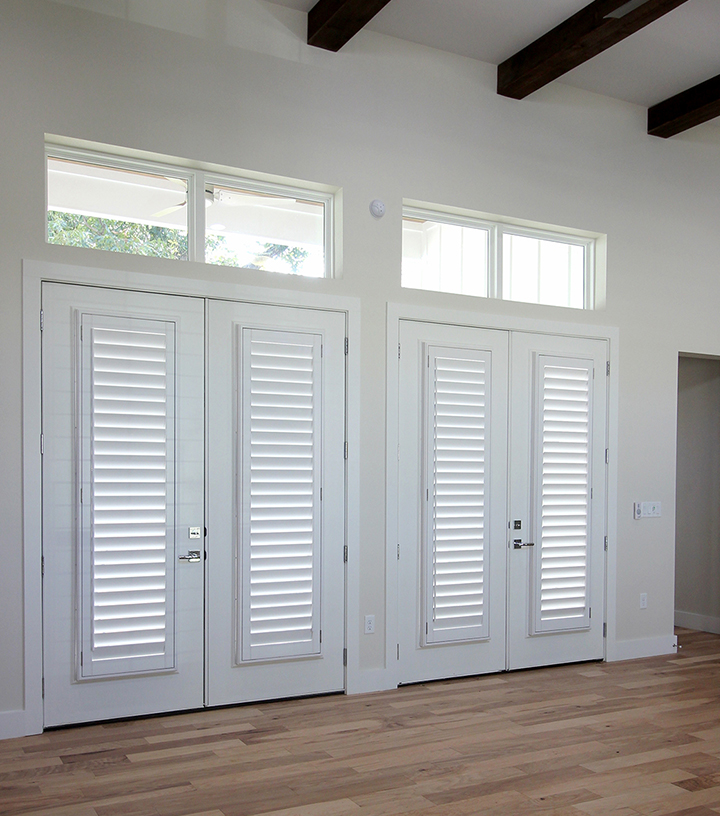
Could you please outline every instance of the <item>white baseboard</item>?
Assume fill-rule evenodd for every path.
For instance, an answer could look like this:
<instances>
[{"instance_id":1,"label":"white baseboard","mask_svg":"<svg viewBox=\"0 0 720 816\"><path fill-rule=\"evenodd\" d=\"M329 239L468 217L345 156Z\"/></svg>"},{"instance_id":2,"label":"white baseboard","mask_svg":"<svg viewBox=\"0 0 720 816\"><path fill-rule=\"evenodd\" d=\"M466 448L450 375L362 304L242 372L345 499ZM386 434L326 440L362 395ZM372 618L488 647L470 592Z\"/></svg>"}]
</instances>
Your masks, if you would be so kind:
<instances>
[{"instance_id":1,"label":"white baseboard","mask_svg":"<svg viewBox=\"0 0 720 816\"><path fill-rule=\"evenodd\" d=\"M396 688L397 684L393 681L392 674L385 669L377 669L373 670L363 670L355 672L349 672L347 679L347 695L353 694L368 693L387 690Z\"/></svg>"},{"instance_id":2,"label":"white baseboard","mask_svg":"<svg viewBox=\"0 0 720 816\"><path fill-rule=\"evenodd\" d=\"M673 635L616 641L612 644L608 643L607 661L616 661L633 659L677 653L677 638Z\"/></svg>"},{"instance_id":3,"label":"white baseboard","mask_svg":"<svg viewBox=\"0 0 720 816\"><path fill-rule=\"evenodd\" d=\"M720 634L720 618L716 617L701 615L694 613L678 610L676 610L674 620L676 626L718 634Z\"/></svg>"},{"instance_id":4,"label":"white baseboard","mask_svg":"<svg viewBox=\"0 0 720 816\"><path fill-rule=\"evenodd\" d=\"M27 712L23 710L18 711L12 711L0 712L0 740L8 739L27 735L34 732L27 727Z\"/></svg>"}]
</instances>

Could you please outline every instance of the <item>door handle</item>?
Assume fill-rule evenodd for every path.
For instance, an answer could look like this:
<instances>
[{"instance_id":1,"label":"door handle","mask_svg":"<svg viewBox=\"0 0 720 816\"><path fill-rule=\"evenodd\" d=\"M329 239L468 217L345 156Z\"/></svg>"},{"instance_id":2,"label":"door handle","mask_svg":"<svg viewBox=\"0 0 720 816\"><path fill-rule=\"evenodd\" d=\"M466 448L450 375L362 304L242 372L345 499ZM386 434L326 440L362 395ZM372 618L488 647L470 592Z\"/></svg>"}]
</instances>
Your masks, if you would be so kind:
<instances>
[{"instance_id":1,"label":"door handle","mask_svg":"<svg viewBox=\"0 0 720 816\"><path fill-rule=\"evenodd\" d=\"M199 550L189 550L187 554L178 556L178 560L187 562L192 563L201 562L201 555Z\"/></svg>"},{"instance_id":2,"label":"door handle","mask_svg":"<svg viewBox=\"0 0 720 816\"><path fill-rule=\"evenodd\" d=\"M520 539L513 539L513 545L514 549L520 549L530 547L535 547L534 542L524 542Z\"/></svg>"}]
</instances>

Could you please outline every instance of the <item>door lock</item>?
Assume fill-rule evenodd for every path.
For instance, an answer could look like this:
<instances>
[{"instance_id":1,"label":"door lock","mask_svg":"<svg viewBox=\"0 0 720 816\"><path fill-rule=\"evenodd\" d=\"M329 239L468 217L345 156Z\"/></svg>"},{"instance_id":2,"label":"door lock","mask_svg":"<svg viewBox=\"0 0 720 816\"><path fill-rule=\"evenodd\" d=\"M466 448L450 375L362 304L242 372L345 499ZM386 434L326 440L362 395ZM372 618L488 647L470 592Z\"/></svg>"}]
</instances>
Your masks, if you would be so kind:
<instances>
[{"instance_id":1,"label":"door lock","mask_svg":"<svg viewBox=\"0 0 720 816\"><path fill-rule=\"evenodd\" d=\"M524 542L520 539L513 539L513 545L514 549L520 549L530 547L535 547L534 542Z\"/></svg>"},{"instance_id":2,"label":"door lock","mask_svg":"<svg viewBox=\"0 0 720 816\"><path fill-rule=\"evenodd\" d=\"M199 550L189 550L187 554L178 556L178 560L185 561L191 563L201 562L201 555Z\"/></svg>"}]
</instances>

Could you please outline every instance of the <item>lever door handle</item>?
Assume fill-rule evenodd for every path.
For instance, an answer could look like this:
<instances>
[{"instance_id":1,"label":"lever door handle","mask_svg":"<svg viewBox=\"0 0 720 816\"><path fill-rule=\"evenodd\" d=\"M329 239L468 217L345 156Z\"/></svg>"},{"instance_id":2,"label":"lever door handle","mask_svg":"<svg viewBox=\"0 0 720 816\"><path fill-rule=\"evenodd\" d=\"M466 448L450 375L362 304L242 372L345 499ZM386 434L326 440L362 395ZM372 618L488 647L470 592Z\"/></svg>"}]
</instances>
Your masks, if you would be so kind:
<instances>
[{"instance_id":1,"label":"lever door handle","mask_svg":"<svg viewBox=\"0 0 720 816\"><path fill-rule=\"evenodd\" d=\"M533 542L524 542L520 539L514 539L513 542L514 549L520 549L535 546Z\"/></svg>"},{"instance_id":2,"label":"lever door handle","mask_svg":"<svg viewBox=\"0 0 720 816\"><path fill-rule=\"evenodd\" d=\"M178 556L178 560L193 563L201 561L201 555L199 550L189 550L187 554Z\"/></svg>"}]
</instances>

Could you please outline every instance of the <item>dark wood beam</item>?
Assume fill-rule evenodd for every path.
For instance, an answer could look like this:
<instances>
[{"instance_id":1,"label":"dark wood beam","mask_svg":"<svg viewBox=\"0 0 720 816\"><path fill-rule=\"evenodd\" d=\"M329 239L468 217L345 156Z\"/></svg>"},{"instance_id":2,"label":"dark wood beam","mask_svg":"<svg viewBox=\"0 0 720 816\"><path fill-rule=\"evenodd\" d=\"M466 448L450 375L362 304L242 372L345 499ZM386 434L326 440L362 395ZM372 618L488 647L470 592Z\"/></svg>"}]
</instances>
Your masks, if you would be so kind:
<instances>
[{"instance_id":1,"label":"dark wood beam","mask_svg":"<svg viewBox=\"0 0 720 816\"><path fill-rule=\"evenodd\" d=\"M499 65L497 76L497 92L501 95L517 99L521 99L651 23L688 0L595 0L562 23Z\"/></svg>"},{"instance_id":2,"label":"dark wood beam","mask_svg":"<svg viewBox=\"0 0 720 816\"><path fill-rule=\"evenodd\" d=\"M328 50L337 52L377 14L391 0L319 0L308 13L308 44Z\"/></svg>"},{"instance_id":3,"label":"dark wood beam","mask_svg":"<svg viewBox=\"0 0 720 816\"><path fill-rule=\"evenodd\" d=\"M716 76L653 106L648 109L648 134L667 138L720 116L720 76Z\"/></svg>"}]
</instances>

